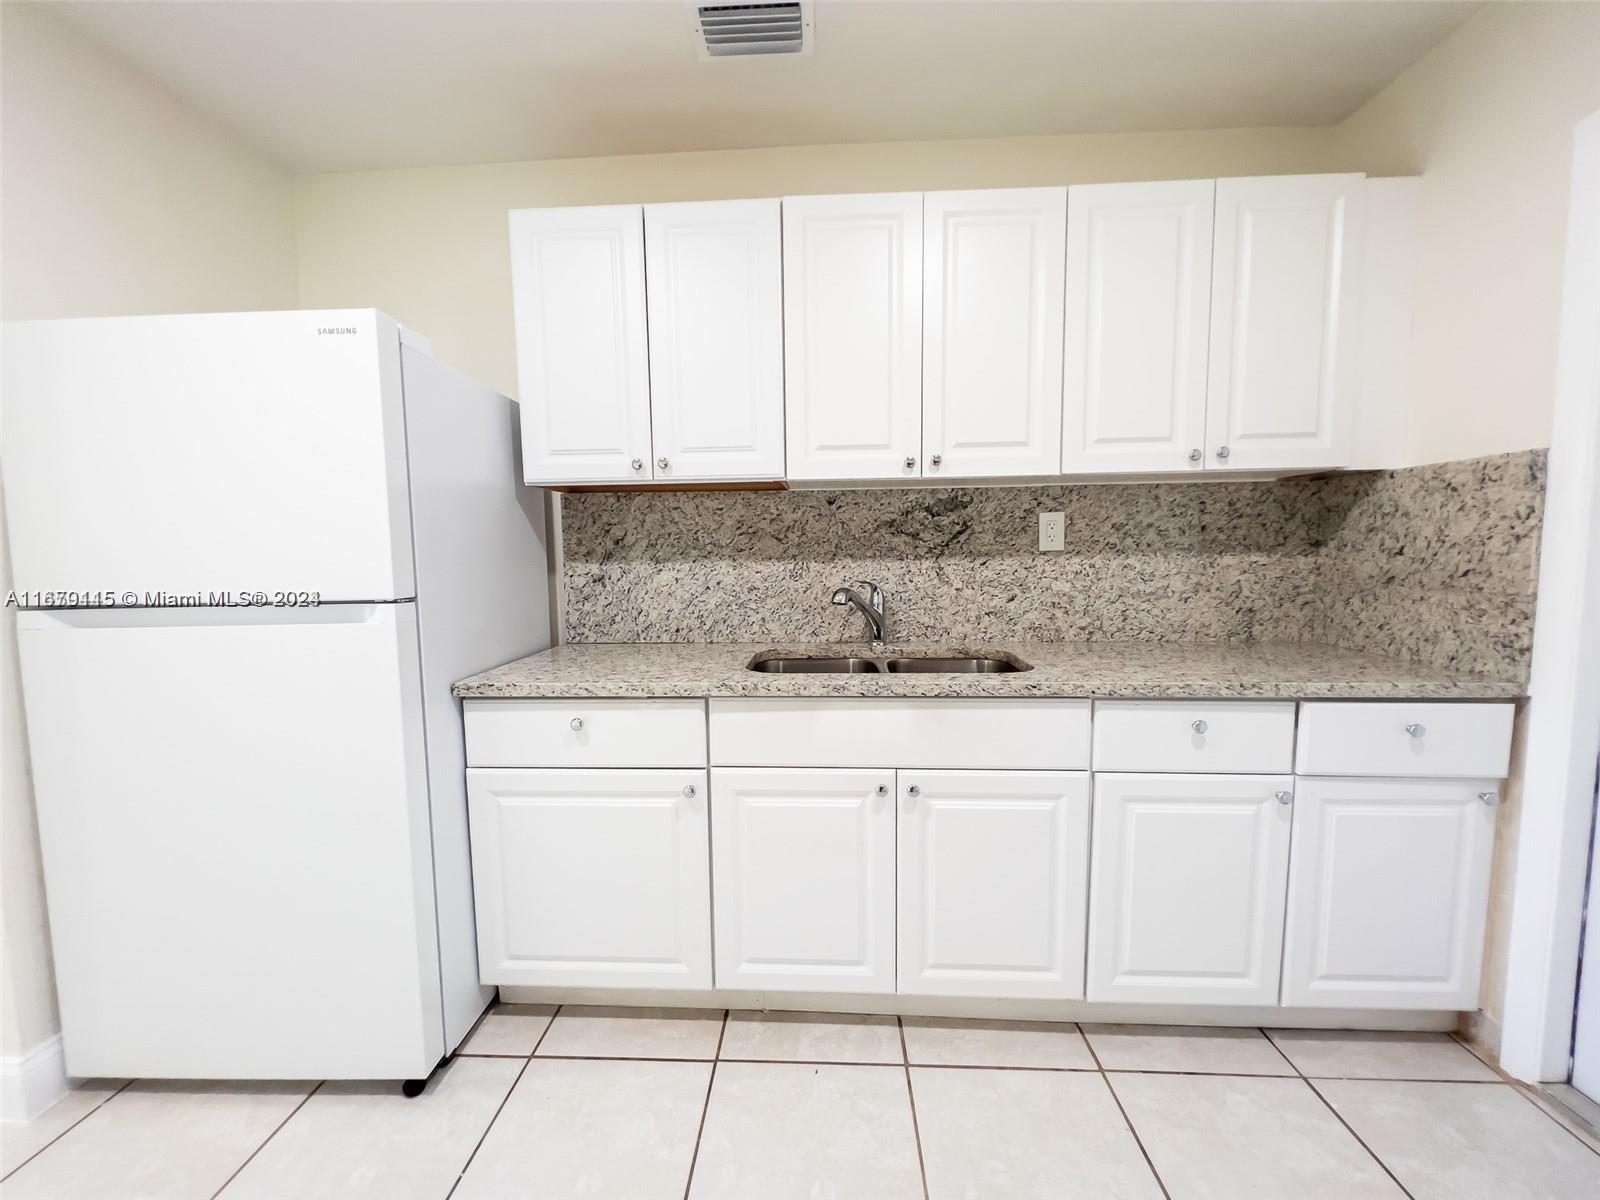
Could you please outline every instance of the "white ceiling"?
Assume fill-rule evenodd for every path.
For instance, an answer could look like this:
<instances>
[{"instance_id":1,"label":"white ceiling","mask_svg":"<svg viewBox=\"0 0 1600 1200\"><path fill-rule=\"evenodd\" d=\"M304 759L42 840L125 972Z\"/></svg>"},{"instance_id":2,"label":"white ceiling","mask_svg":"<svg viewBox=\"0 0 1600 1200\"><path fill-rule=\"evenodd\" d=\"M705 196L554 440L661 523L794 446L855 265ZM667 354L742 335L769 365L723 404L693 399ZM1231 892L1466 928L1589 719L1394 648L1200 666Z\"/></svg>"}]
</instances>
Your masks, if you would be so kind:
<instances>
[{"instance_id":1,"label":"white ceiling","mask_svg":"<svg viewBox=\"0 0 1600 1200\"><path fill-rule=\"evenodd\" d=\"M1063 0L816 0L814 55L701 60L687 0L434 0L430 2L292 0L85 0L53 7L203 111L212 112L292 170L303 172L837 142L1334 123L1347 115L1469 16L1475 5L1449 2L1067 2Z\"/></svg>"}]
</instances>

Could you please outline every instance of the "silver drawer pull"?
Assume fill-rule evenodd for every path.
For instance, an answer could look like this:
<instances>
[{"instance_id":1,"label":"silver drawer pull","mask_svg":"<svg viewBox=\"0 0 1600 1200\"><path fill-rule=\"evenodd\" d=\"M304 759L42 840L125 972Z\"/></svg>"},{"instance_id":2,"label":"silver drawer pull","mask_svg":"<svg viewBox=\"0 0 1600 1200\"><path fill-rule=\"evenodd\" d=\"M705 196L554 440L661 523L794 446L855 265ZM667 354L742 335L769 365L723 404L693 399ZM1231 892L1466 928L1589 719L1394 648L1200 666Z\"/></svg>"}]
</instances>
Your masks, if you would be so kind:
<instances>
[{"instance_id":1,"label":"silver drawer pull","mask_svg":"<svg viewBox=\"0 0 1600 1200\"><path fill-rule=\"evenodd\" d=\"M1208 729L1208 723L1204 720L1196 720L1191 723L1191 728L1195 734L1204 735Z\"/></svg>"},{"instance_id":2,"label":"silver drawer pull","mask_svg":"<svg viewBox=\"0 0 1600 1200\"><path fill-rule=\"evenodd\" d=\"M1490 806L1496 805L1498 801L1498 793L1495 791L1483 791L1478 794L1478 799L1482 802Z\"/></svg>"},{"instance_id":3,"label":"silver drawer pull","mask_svg":"<svg viewBox=\"0 0 1600 1200\"><path fill-rule=\"evenodd\" d=\"M880 798L886 797L888 794L888 786L880 784L875 789L875 795Z\"/></svg>"},{"instance_id":4,"label":"silver drawer pull","mask_svg":"<svg viewBox=\"0 0 1600 1200\"><path fill-rule=\"evenodd\" d=\"M1275 799L1282 805L1288 805L1292 803L1293 799L1292 791L1279 789L1274 792Z\"/></svg>"},{"instance_id":5,"label":"silver drawer pull","mask_svg":"<svg viewBox=\"0 0 1600 1200\"><path fill-rule=\"evenodd\" d=\"M1405 726L1405 732L1413 738L1421 738L1425 736L1426 732L1426 728L1423 724L1417 723L1410 723Z\"/></svg>"},{"instance_id":6,"label":"silver drawer pull","mask_svg":"<svg viewBox=\"0 0 1600 1200\"><path fill-rule=\"evenodd\" d=\"M692 784L683 786L682 793L685 798L690 799L694 798L697 792L696 787Z\"/></svg>"},{"instance_id":7,"label":"silver drawer pull","mask_svg":"<svg viewBox=\"0 0 1600 1200\"><path fill-rule=\"evenodd\" d=\"M920 786L913 784L907 787L907 797L914 799L920 795Z\"/></svg>"},{"instance_id":8,"label":"silver drawer pull","mask_svg":"<svg viewBox=\"0 0 1600 1200\"><path fill-rule=\"evenodd\" d=\"M569 728L575 732L581 732L585 723L583 717L573 717L569 723Z\"/></svg>"}]
</instances>

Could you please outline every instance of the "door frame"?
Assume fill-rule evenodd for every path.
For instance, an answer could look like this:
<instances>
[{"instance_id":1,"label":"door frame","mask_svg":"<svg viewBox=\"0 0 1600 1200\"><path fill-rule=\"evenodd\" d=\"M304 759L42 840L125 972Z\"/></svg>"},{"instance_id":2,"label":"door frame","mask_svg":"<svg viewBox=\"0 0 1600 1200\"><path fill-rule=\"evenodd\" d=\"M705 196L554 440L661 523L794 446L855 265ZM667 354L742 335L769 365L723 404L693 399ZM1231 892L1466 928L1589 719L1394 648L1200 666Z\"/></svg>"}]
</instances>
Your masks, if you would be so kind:
<instances>
[{"instance_id":1,"label":"door frame","mask_svg":"<svg viewBox=\"0 0 1600 1200\"><path fill-rule=\"evenodd\" d=\"M1600 111L1578 123L1575 136L1554 411L1536 611L1536 626L1526 719L1526 741L1500 1055L1502 1068L1528 1082L1565 1081L1569 1075L1585 883L1591 844L1596 759L1600 749L1600 675L1592 670L1600 651L1600 347Z\"/></svg>"}]
</instances>

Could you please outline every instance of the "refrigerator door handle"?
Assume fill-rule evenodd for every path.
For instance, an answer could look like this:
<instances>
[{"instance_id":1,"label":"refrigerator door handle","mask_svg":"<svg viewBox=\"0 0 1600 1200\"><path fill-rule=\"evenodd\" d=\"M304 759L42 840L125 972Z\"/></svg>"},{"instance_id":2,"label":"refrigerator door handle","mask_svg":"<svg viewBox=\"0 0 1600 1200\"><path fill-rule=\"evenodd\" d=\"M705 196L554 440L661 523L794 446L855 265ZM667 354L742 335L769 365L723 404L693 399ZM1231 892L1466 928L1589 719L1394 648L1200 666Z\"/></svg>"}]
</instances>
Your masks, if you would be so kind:
<instances>
[{"instance_id":1,"label":"refrigerator door handle","mask_svg":"<svg viewBox=\"0 0 1600 1200\"><path fill-rule=\"evenodd\" d=\"M35 609L18 610L17 628L45 630L223 626L230 627L312 625L322 626L390 622L398 604L412 604L412 600L376 603L339 603L311 606L240 606L218 607L189 606Z\"/></svg>"}]
</instances>

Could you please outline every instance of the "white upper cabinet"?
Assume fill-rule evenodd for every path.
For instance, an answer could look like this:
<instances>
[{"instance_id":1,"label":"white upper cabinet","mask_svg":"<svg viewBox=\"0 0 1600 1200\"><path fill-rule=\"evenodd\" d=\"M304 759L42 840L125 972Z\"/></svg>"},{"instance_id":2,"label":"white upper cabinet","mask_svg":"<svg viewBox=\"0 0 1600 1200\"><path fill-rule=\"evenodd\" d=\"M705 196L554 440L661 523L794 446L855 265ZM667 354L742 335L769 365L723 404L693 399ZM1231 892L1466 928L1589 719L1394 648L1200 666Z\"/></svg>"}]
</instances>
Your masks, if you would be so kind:
<instances>
[{"instance_id":1,"label":"white upper cabinet","mask_svg":"<svg viewBox=\"0 0 1600 1200\"><path fill-rule=\"evenodd\" d=\"M918 478L922 438L922 193L790 197L783 201L784 317L788 478L807 480Z\"/></svg>"},{"instance_id":2,"label":"white upper cabinet","mask_svg":"<svg viewBox=\"0 0 1600 1200\"><path fill-rule=\"evenodd\" d=\"M1074 186L1069 189L1066 264L1066 298L1062 473L1170 472L1203 469L1212 252L1214 180Z\"/></svg>"},{"instance_id":3,"label":"white upper cabinet","mask_svg":"<svg viewBox=\"0 0 1600 1200\"><path fill-rule=\"evenodd\" d=\"M924 267L923 476L968 478L1054 475L1060 470L1064 278L1067 196L1065 187L927 193L924 202Z\"/></svg>"},{"instance_id":4,"label":"white upper cabinet","mask_svg":"<svg viewBox=\"0 0 1600 1200\"><path fill-rule=\"evenodd\" d=\"M655 480L764 480L784 478L782 278L780 201L773 199L649 205L644 208L647 279L649 356Z\"/></svg>"},{"instance_id":5,"label":"white upper cabinet","mask_svg":"<svg viewBox=\"0 0 1600 1200\"><path fill-rule=\"evenodd\" d=\"M1349 461L1353 418L1357 286L1352 274L1359 257L1364 176L1349 174L1225 179L1217 181L1212 288L1206 466L1240 469L1314 469L1343 466Z\"/></svg>"},{"instance_id":6,"label":"white upper cabinet","mask_svg":"<svg viewBox=\"0 0 1600 1200\"><path fill-rule=\"evenodd\" d=\"M901 811L898 820L898 990L904 994L1074 999L1083 997L1089 822L1089 778L1086 772L901 770L898 774Z\"/></svg>"},{"instance_id":7,"label":"white upper cabinet","mask_svg":"<svg viewBox=\"0 0 1600 1200\"><path fill-rule=\"evenodd\" d=\"M650 385L646 335L643 211L639 205L521 210L509 214L525 481L532 483L596 483L648 481L651 477Z\"/></svg>"},{"instance_id":8,"label":"white upper cabinet","mask_svg":"<svg viewBox=\"0 0 1600 1200\"><path fill-rule=\"evenodd\" d=\"M1283 1004L1293 1006L1449 1010L1477 1008L1498 786L1492 781L1303 778L1297 790L1284 963Z\"/></svg>"},{"instance_id":9,"label":"white upper cabinet","mask_svg":"<svg viewBox=\"0 0 1600 1200\"><path fill-rule=\"evenodd\" d=\"M1286 776L1097 773L1094 780L1093 857L1086 998L1141 1003L1274 1005L1278 997L1294 782Z\"/></svg>"}]
</instances>

